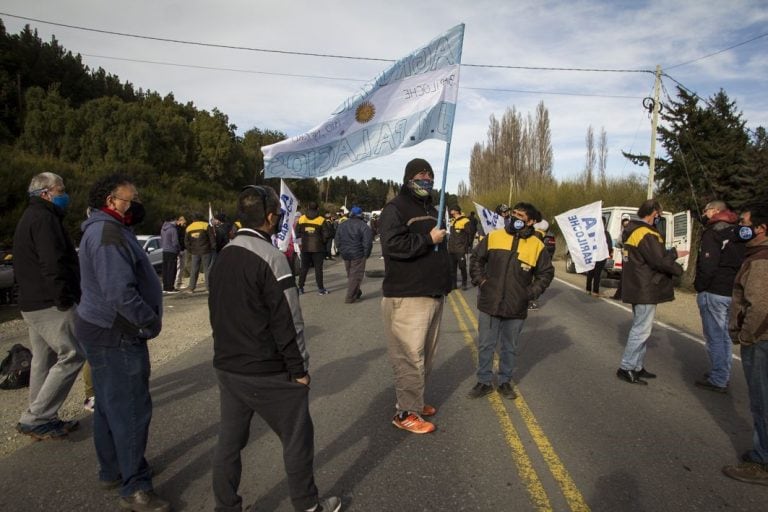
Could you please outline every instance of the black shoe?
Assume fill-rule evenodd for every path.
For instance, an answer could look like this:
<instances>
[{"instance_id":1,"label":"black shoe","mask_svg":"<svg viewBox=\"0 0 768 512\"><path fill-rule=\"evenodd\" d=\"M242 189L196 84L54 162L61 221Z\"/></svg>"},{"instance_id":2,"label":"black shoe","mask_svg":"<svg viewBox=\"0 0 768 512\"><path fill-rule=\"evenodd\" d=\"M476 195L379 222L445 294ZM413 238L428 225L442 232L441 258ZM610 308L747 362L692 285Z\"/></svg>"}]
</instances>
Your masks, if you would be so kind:
<instances>
[{"instance_id":1,"label":"black shoe","mask_svg":"<svg viewBox=\"0 0 768 512\"><path fill-rule=\"evenodd\" d=\"M638 371L636 371L637 376L641 378L651 379L657 377L657 375L648 371L644 368L640 368L642 369Z\"/></svg>"},{"instance_id":2,"label":"black shoe","mask_svg":"<svg viewBox=\"0 0 768 512\"><path fill-rule=\"evenodd\" d=\"M627 370L619 368L616 373L618 378L632 384L648 385L646 381L640 379L637 372L632 370Z\"/></svg>"},{"instance_id":3,"label":"black shoe","mask_svg":"<svg viewBox=\"0 0 768 512\"><path fill-rule=\"evenodd\" d=\"M707 380L696 380L695 385L700 388L723 394L727 393L727 387L723 387L717 386L711 383Z\"/></svg>"},{"instance_id":4,"label":"black shoe","mask_svg":"<svg viewBox=\"0 0 768 512\"><path fill-rule=\"evenodd\" d=\"M468 392L467 396L470 398L479 398L485 396L489 394L493 391L493 386L488 384L484 384L479 382Z\"/></svg>"},{"instance_id":5,"label":"black shoe","mask_svg":"<svg viewBox=\"0 0 768 512\"><path fill-rule=\"evenodd\" d=\"M501 395L508 399L513 400L518 396L510 382L507 382L500 384L497 390Z\"/></svg>"},{"instance_id":6,"label":"black shoe","mask_svg":"<svg viewBox=\"0 0 768 512\"><path fill-rule=\"evenodd\" d=\"M358 289L355 298L355 300L359 300L362 296L363 294L361 290L362 289Z\"/></svg>"},{"instance_id":7,"label":"black shoe","mask_svg":"<svg viewBox=\"0 0 768 512\"><path fill-rule=\"evenodd\" d=\"M139 490L130 496L119 498L119 504L120 508L136 512L168 512L170 509L170 503L160 497L152 491L147 491Z\"/></svg>"}]
</instances>

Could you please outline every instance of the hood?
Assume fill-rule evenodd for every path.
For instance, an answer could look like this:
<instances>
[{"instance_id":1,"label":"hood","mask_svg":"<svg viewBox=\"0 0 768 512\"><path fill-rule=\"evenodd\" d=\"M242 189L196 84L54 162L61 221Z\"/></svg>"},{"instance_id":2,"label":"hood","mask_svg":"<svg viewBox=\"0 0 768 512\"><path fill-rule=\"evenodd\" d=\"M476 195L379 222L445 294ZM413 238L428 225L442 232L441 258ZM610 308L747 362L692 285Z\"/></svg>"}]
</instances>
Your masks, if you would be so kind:
<instances>
[{"instance_id":1,"label":"hood","mask_svg":"<svg viewBox=\"0 0 768 512\"><path fill-rule=\"evenodd\" d=\"M81 231L85 232L87 228L93 224L100 222L113 222L117 224L122 227L124 225L113 217L106 213L100 210L94 210L91 215L91 216L81 223Z\"/></svg>"},{"instance_id":2,"label":"hood","mask_svg":"<svg viewBox=\"0 0 768 512\"><path fill-rule=\"evenodd\" d=\"M728 210L724 210L716 214L709 220L707 224L710 225L714 224L718 222L725 222L731 224L736 224L738 221L738 216L735 212Z\"/></svg>"},{"instance_id":3,"label":"hood","mask_svg":"<svg viewBox=\"0 0 768 512\"><path fill-rule=\"evenodd\" d=\"M162 232L166 232L172 230L176 230L176 226L175 222L171 221L165 221L162 226L161 231Z\"/></svg>"}]
</instances>

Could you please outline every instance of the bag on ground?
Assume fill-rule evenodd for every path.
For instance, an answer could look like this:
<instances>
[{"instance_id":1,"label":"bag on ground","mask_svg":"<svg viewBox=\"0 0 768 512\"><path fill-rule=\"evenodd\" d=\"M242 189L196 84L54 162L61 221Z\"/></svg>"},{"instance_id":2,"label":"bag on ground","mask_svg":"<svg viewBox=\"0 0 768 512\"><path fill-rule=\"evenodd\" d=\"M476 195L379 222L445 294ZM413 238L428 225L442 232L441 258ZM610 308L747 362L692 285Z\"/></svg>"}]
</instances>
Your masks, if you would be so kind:
<instances>
[{"instance_id":1,"label":"bag on ground","mask_svg":"<svg viewBox=\"0 0 768 512\"><path fill-rule=\"evenodd\" d=\"M21 344L15 344L10 349L7 356L0 363L0 389L16 389L29 386L29 384L32 356L32 352Z\"/></svg>"}]
</instances>

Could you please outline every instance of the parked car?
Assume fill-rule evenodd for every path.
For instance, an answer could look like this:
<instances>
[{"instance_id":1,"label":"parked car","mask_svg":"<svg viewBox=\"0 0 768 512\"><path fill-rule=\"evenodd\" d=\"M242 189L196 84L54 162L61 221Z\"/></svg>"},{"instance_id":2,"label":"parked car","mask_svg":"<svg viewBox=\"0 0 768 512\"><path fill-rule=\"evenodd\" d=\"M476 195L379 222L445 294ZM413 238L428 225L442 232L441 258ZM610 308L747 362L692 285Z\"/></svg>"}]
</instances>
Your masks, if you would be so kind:
<instances>
[{"instance_id":1,"label":"parked car","mask_svg":"<svg viewBox=\"0 0 768 512\"><path fill-rule=\"evenodd\" d=\"M163 259L162 252L160 245L161 236L151 235L137 235L136 237L140 244L148 255L151 263L156 272L160 273L162 269L162 263Z\"/></svg>"}]
</instances>

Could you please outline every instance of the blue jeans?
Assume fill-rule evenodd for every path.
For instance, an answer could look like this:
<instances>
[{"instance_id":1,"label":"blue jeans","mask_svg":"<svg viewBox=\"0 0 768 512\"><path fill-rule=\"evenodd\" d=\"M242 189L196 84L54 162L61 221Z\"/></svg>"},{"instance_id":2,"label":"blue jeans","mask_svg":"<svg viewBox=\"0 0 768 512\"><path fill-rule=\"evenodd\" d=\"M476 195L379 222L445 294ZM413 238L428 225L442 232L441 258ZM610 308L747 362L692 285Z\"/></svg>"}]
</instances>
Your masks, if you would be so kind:
<instances>
[{"instance_id":1,"label":"blue jeans","mask_svg":"<svg viewBox=\"0 0 768 512\"><path fill-rule=\"evenodd\" d=\"M519 342L520 335L524 324L525 319L515 319L503 318L489 315L481 311L478 316L478 368L476 373L478 382L490 385L492 381L493 356L497 345L499 346L498 384L506 383L511 381L514 364L514 358Z\"/></svg>"},{"instance_id":2,"label":"blue jeans","mask_svg":"<svg viewBox=\"0 0 768 512\"><path fill-rule=\"evenodd\" d=\"M644 366L644 358L647 346L647 341L651 334L656 308L656 304L633 304L633 322L628 335L627 345L623 354L620 368L626 370L631 370L640 371Z\"/></svg>"},{"instance_id":3,"label":"blue jeans","mask_svg":"<svg viewBox=\"0 0 768 512\"><path fill-rule=\"evenodd\" d=\"M741 352L742 364L749 392L750 408L754 421L753 449L750 455L753 461L768 465L768 339L752 345L741 345Z\"/></svg>"},{"instance_id":4,"label":"blue jeans","mask_svg":"<svg viewBox=\"0 0 768 512\"><path fill-rule=\"evenodd\" d=\"M699 308L706 345L711 366L708 379L711 384L721 387L725 387L729 384L732 358L732 342L728 330L728 318L730 305L732 300L730 296L724 296L706 292L699 292L697 296L697 303Z\"/></svg>"},{"instance_id":5,"label":"blue jeans","mask_svg":"<svg viewBox=\"0 0 768 512\"><path fill-rule=\"evenodd\" d=\"M99 479L103 481L122 479L121 496L129 496L139 490L153 490L151 470L144 456L152 413L152 405L149 388L150 364L146 340L128 339L122 336L118 346L108 346L84 344L87 358L91 368L96 400L93 423L95 448L100 467Z\"/></svg>"}]
</instances>

